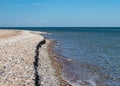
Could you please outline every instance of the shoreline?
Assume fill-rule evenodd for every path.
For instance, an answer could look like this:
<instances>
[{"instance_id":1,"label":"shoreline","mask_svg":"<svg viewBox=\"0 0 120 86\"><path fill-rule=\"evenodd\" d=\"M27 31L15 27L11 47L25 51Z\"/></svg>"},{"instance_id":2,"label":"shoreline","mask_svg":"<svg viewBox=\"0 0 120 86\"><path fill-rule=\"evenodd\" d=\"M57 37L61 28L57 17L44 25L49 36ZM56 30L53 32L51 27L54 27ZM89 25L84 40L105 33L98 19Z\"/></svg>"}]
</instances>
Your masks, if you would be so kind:
<instances>
[{"instance_id":1,"label":"shoreline","mask_svg":"<svg viewBox=\"0 0 120 86\"><path fill-rule=\"evenodd\" d=\"M58 78L60 82L60 86L72 86L64 80L61 75L62 75L62 70L63 70L61 65L60 64L57 60L57 56L58 58L57 54L55 54L54 50L54 46L55 42L51 40L48 46L48 49L47 50L49 54L51 63L52 63L53 67L56 71L55 74Z\"/></svg>"},{"instance_id":2,"label":"shoreline","mask_svg":"<svg viewBox=\"0 0 120 86\"><path fill-rule=\"evenodd\" d=\"M0 56L0 83L1 85L12 86L14 85L19 86L23 85L28 86L34 86L32 85L39 86L37 85L47 86L51 85L58 86L69 86L67 83L60 78L60 66L58 66L58 63L53 59L52 58L53 55L48 52L50 48L48 47L51 45L51 41L50 41L42 36L40 35L42 32L37 31L37 33L33 31L14 30L11 31L19 31L21 32L21 34L11 37L3 39L0 39L0 53L2 53ZM11 30L5 30L10 32ZM58 68L59 70L55 69ZM45 32L43 33L44 35L45 33Z\"/></svg>"}]
</instances>

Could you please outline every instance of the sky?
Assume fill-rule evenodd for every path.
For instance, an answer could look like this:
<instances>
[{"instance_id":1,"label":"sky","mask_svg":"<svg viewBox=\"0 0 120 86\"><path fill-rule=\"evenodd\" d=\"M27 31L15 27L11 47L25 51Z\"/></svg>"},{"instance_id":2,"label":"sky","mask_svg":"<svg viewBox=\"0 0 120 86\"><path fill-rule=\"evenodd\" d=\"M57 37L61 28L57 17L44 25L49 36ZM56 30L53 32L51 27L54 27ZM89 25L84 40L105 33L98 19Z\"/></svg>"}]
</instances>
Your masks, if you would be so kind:
<instances>
[{"instance_id":1,"label":"sky","mask_svg":"<svg viewBox=\"0 0 120 86\"><path fill-rule=\"evenodd\" d=\"M0 27L120 27L120 0L0 0Z\"/></svg>"}]
</instances>

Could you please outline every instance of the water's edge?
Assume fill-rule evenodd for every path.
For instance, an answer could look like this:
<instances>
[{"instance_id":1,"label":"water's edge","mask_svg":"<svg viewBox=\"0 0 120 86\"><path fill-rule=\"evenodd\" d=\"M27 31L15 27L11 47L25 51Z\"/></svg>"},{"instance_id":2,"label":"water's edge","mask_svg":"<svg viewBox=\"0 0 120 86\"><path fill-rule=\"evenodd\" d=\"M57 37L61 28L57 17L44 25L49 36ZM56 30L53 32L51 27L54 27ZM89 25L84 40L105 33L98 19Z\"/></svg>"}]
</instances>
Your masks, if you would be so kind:
<instances>
[{"instance_id":1,"label":"water's edge","mask_svg":"<svg viewBox=\"0 0 120 86\"><path fill-rule=\"evenodd\" d=\"M62 68L61 64L59 63L57 59L57 58L60 56L56 54L54 49L55 43L55 41L51 40L50 41L50 42L48 46L48 50L47 50L49 54L51 63L52 65L55 70L55 74L58 78L60 83L60 86L71 86L70 83L69 83L61 76L62 74L63 69Z\"/></svg>"},{"instance_id":2,"label":"water's edge","mask_svg":"<svg viewBox=\"0 0 120 86\"><path fill-rule=\"evenodd\" d=\"M65 58L65 57L60 54L55 49L56 44L57 46L57 42L52 40L51 41L48 47L48 51L50 56L50 59L54 69L56 70L56 75L59 79L60 83L60 86L108 86L107 83L104 82L105 79L97 77L99 76L97 73L97 76L91 75L90 71L91 72L92 71L87 70L87 68L84 68L82 65L81 67L77 65L76 64L73 60ZM81 75L80 76L75 74L74 75L74 70L80 71L81 73ZM85 79L85 77L89 78L90 79ZM88 65L83 65L86 66ZM81 81L80 79L81 77ZM90 76L92 77L89 77Z\"/></svg>"}]
</instances>

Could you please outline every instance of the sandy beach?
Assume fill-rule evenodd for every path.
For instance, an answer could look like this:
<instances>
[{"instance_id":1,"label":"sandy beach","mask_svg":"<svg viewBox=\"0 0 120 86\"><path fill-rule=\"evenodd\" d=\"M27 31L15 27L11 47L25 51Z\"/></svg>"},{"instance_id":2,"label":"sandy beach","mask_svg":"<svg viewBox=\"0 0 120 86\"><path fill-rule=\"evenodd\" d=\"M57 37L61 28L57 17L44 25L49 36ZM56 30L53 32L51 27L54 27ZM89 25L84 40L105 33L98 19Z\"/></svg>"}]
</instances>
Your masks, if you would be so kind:
<instances>
[{"instance_id":1,"label":"sandy beach","mask_svg":"<svg viewBox=\"0 0 120 86\"><path fill-rule=\"evenodd\" d=\"M48 49L47 48L50 42L50 41L44 38L43 36L42 36L38 34L42 34L42 32L39 33L39 32L24 31L10 30L0 30L0 86L62 86L62 85L59 80L59 77L57 77L55 69L54 69L50 59L50 57L48 53Z\"/></svg>"}]
</instances>

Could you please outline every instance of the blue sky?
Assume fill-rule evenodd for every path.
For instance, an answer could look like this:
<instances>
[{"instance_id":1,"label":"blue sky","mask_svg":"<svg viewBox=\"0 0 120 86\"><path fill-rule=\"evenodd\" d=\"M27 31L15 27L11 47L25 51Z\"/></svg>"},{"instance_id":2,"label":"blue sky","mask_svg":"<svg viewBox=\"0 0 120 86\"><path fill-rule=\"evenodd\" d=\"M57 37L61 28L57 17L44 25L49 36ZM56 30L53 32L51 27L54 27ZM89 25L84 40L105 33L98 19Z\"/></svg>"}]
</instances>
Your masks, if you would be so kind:
<instances>
[{"instance_id":1,"label":"blue sky","mask_svg":"<svg viewBox=\"0 0 120 86\"><path fill-rule=\"evenodd\" d=\"M68 27L66 26L71 27L120 27L120 0L0 0L0 27L7 27L11 26L11 27L15 26L27 27L25 26L31 27L29 26L44 27Z\"/></svg>"}]
</instances>

